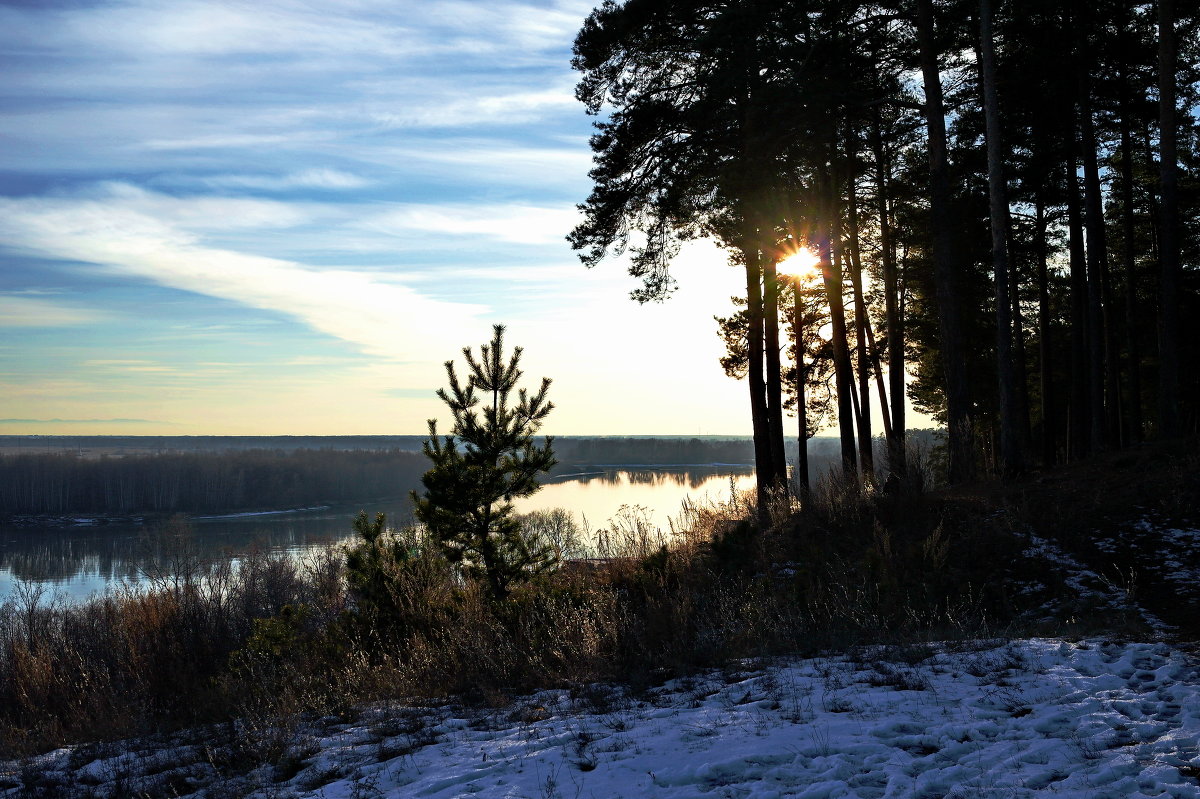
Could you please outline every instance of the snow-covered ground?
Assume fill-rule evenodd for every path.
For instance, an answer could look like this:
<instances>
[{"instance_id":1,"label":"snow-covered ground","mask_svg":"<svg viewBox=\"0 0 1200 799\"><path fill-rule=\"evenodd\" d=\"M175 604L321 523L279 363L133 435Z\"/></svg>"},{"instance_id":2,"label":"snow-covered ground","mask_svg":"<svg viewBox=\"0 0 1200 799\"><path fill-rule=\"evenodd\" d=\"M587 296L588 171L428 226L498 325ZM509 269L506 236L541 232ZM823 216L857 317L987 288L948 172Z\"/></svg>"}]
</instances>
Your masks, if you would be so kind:
<instances>
[{"instance_id":1,"label":"snow-covered ground","mask_svg":"<svg viewBox=\"0 0 1200 799\"><path fill-rule=\"evenodd\" d=\"M546 691L496 709L371 707L349 724L330 719L282 734L283 764L223 778L220 737L148 749L137 743L60 750L24 764L7 764L0 796L18 797L22 779L41 785L45 796L141 794L361 799L367 797L477 797L546 799L730 797L924 797L1200 797L1200 677L1194 659L1164 644L1036 639L952 646L867 649L827 657L753 664L681 680L639 694L593 686L573 691Z\"/></svg>"}]
</instances>

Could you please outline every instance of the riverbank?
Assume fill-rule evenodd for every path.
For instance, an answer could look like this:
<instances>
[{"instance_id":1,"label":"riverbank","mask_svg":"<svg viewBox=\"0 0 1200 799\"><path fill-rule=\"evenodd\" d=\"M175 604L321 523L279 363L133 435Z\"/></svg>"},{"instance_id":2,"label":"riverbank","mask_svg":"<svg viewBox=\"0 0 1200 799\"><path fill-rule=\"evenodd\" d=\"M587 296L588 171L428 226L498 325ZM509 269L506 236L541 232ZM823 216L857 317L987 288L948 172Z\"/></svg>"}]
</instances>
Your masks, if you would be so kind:
<instances>
[{"instance_id":1,"label":"riverbank","mask_svg":"<svg viewBox=\"0 0 1200 799\"><path fill-rule=\"evenodd\" d=\"M532 581L500 600L459 574L412 531L379 540L358 561L379 570L350 580L341 546L308 563L258 551L238 563L202 563L178 551L165 552L149 582L76 604L60 604L28 587L4 608L0 643L0 747L13 755L216 722L267 729L331 715L345 718L364 703L411 698L498 708L537 690L604 683L625 685L634 692L750 658L803 657L882 645L906 648L1005 635L1078 641L1099 635L1184 646L1196 639L1147 597L1166 596L1166 587L1200 583L1200 530L1164 513L1191 492L1191 472L1180 484L1142 471L1177 472L1182 462L1149 455L1131 468L1165 493L1145 494L1142 508L1089 506L1087 512L1107 514L1119 536L1102 537L1078 512L1079 527L1063 526L1046 503L1085 488L1082 483L1039 495L1041 476L1003 486L1001 491L924 491L919 479L883 491L824 484L801 510L774 509L775 525L757 531L745 502L695 507L676 534L641 522L608 531L609 558L586 570L564 569ZM1162 555L1162 569L1138 568L1128 579L1092 562L1079 542L1096 540L1143 546Z\"/></svg>"}]
</instances>

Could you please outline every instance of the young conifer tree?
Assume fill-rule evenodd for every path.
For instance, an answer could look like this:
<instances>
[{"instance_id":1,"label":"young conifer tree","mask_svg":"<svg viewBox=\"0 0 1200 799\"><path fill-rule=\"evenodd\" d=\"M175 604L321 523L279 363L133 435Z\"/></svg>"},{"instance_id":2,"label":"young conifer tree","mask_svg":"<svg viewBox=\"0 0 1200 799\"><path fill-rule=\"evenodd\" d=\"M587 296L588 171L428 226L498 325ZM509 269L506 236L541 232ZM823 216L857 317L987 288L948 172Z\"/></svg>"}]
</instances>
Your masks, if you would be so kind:
<instances>
[{"instance_id":1,"label":"young conifer tree","mask_svg":"<svg viewBox=\"0 0 1200 799\"><path fill-rule=\"evenodd\" d=\"M504 599L514 584L555 567L557 558L553 549L528 537L513 512L512 499L530 496L539 489L538 475L556 465L549 437L539 448L533 438L554 405L546 399L551 380L543 377L539 390L532 395L520 388L514 405L510 398L522 374L518 367L523 348L516 347L507 361L503 358L503 325L495 325L492 342L481 346L478 361L467 346L463 350L470 373L465 383L460 383L453 361L445 362L450 390L438 389L438 397L450 407L454 421L450 436L438 437L436 420L429 420L430 439L422 447L434 465L422 478L424 496L413 495L415 514L451 562L460 564L466 574L485 579L495 599Z\"/></svg>"}]
</instances>

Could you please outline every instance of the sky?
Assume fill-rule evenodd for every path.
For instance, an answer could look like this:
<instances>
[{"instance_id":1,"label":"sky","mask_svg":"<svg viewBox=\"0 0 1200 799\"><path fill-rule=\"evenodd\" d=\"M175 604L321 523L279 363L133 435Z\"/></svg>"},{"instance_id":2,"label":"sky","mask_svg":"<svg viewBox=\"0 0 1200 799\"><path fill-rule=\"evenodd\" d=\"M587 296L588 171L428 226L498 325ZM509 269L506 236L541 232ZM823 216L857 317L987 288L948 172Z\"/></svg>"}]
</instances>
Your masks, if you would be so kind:
<instances>
[{"instance_id":1,"label":"sky","mask_svg":"<svg viewBox=\"0 0 1200 799\"><path fill-rule=\"evenodd\" d=\"M591 119L575 97L569 49L593 0L257 0L237 3L211 0L17 0L0 9L0 433L85 434L407 434L424 432L427 418L450 419L433 392L445 382L443 362L489 339L492 324L506 324L508 343L522 346L527 385L551 376L556 407L544 430L553 434L748 434L750 429L746 386L723 375L714 314L728 314L745 281L714 245L696 242L676 262L680 288L666 303L640 306L627 297L637 284L620 257L586 270L565 240L589 191Z\"/></svg>"}]
</instances>

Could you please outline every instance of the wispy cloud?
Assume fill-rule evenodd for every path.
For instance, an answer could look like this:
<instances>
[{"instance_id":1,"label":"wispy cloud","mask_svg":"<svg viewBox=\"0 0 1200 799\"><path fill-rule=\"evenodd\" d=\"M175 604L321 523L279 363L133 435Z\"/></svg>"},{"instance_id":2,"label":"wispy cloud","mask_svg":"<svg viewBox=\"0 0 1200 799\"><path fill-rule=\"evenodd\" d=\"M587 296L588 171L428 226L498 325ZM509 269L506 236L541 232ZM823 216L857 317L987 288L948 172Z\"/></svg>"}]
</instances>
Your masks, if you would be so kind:
<instances>
[{"instance_id":1,"label":"wispy cloud","mask_svg":"<svg viewBox=\"0 0 1200 799\"><path fill-rule=\"evenodd\" d=\"M23 294L0 294L0 327L23 327L36 328L71 327L87 325L111 318L110 314L95 309L41 299Z\"/></svg>"},{"instance_id":2,"label":"wispy cloud","mask_svg":"<svg viewBox=\"0 0 1200 799\"><path fill-rule=\"evenodd\" d=\"M515 204L493 205L442 204L438 205L406 205L369 216L357 224L363 228L374 232L393 233L408 231L419 231L465 237L483 237L519 244L533 244L560 243L579 219L578 211L569 207L541 207Z\"/></svg>"},{"instance_id":3,"label":"wispy cloud","mask_svg":"<svg viewBox=\"0 0 1200 799\"><path fill-rule=\"evenodd\" d=\"M381 146L364 155L383 164L403 163L410 171L434 174L474 183L499 183L511 187L559 188L573 198L567 205L583 198L587 191L586 176L591 165L591 158L586 145L557 147L515 143L498 139L484 140L473 137L442 138L435 140L416 140L394 145Z\"/></svg>"},{"instance_id":4,"label":"wispy cloud","mask_svg":"<svg viewBox=\"0 0 1200 799\"><path fill-rule=\"evenodd\" d=\"M269 147L273 145L293 144L299 136L295 133L215 133L201 136L188 136L180 138L158 138L145 140L141 144L144 148L152 150L238 149L260 147ZM310 134L298 134L304 136Z\"/></svg>"},{"instance_id":5,"label":"wispy cloud","mask_svg":"<svg viewBox=\"0 0 1200 799\"><path fill-rule=\"evenodd\" d=\"M538 119L548 111L578 108L578 101L574 98L573 87L570 83L548 89L491 94L482 94L477 87L447 86L440 85L430 88L429 101L396 109L372 111L369 117L388 127L458 127L483 124L500 125L519 125Z\"/></svg>"},{"instance_id":6,"label":"wispy cloud","mask_svg":"<svg viewBox=\"0 0 1200 799\"><path fill-rule=\"evenodd\" d=\"M345 159L375 161L373 150L395 146L398 131L503 128L510 130L551 118L583 120L572 94L573 77L567 65L570 39L593 4L589 0L548 2L444 0L434 3L399 0L356 0L336 3L266 0L250 4L208 0L130 0L57 6L0 7L0 48L7 52L5 113L0 115L1 167L23 171L39 167L92 171L115 166L125 170L164 172L187 164L212 172L215 165L227 166L230 153L269 174L247 173L241 188L275 190L275 174L300 175L296 188L342 188L332 162Z\"/></svg>"},{"instance_id":7,"label":"wispy cloud","mask_svg":"<svg viewBox=\"0 0 1200 799\"><path fill-rule=\"evenodd\" d=\"M349 190L363 188L371 185L372 181L355 174L327 168L305 170L284 175L228 174L220 175L211 175L193 178L186 182L213 188L244 188L274 191L302 188L334 190Z\"/></svg>"},{"instance_id":8,"label":"wispy cloud","mask_svg":"<svg viewBox=\"0 0 1200 799\"><path fill-rule=\"evenodd\" d=\"M92 359L83 361L82 366L98 368L128 373L143 374L172 374L181 371L178 367L148 360L138 359Z\"/></svg>"},{"instance_id":9,"label":"wispy cloud","mask_svg":"<svg viewBox=\"0 0 1200 799\"><path fill-rule=\"evenodd\" d=\"M321 332L352 343L371 355L396 359L422 358L432 350L445 319L454 318L467 322L485 312L482 306L434 300L412 289L369 272L346 269L321 269L300 263L206 246L199 236L138 209L139 202L122 204L119 197L105 201L75 198L0 200L0 231L4 238L44 255L101 264L113 272L288 315Z\"/></svg>"},{"instance_id":10,"label":"wispy cloud","mask_svg":"<svg viewBox=\"0 0 1200 799\"><path fill-rule=\"evenodd\" d=\"M0 187L0 283L9 294L0 296L0 383L9 416L84 421L110 418L175 419L201 432L416 431L440 406L429 388L445 381L440 363L464 345L485 341L492 320L510 324L511 340L526 345L528 372L554 376L560 431L627 431L633 403L647 428L692 427L683 417L742 418L723 405L712 411L688 410L681 397L701 398L708 408L727 387L715 364L711 315L727 296L720 270L690 271L686 284L709 291L689 301L686 290L665 306L639 308L626 300L632 284L619 262L589 272L581 268L563 238L579 219L573 206L588 194L590 121L572 97L571 40L596 0L74 0L0 4L0 49L5 55L5 88L0 103L0 171L14 179ZM675 386L675 400L663 401L662 385Z\"/></svg>"},{"instance_id":11,"label":"wispy cloud","mask_svg":"<svg viewBox=\"0 0 1200 799\"><path fill-rule=\"evenodd\" d=\"M60 198L57 204L65 209L78 200L81 208L93 208L98 204L115 209L119 213L144 220L143 225L169 225L193 232L219 230L290 228L312 222L322 214L336 213L331 209L324 209L317 203L291 202L249 197L203 195L179 197L146 190L127 183L110 181L82 188L74 198Z\"/></svg>"}]
</instances>

